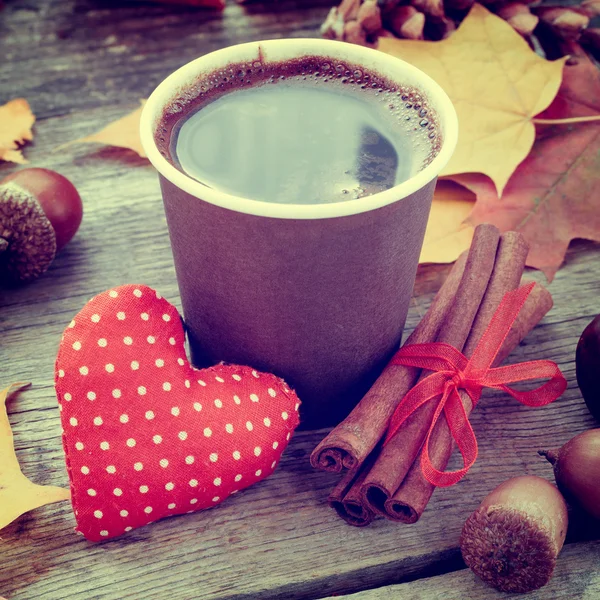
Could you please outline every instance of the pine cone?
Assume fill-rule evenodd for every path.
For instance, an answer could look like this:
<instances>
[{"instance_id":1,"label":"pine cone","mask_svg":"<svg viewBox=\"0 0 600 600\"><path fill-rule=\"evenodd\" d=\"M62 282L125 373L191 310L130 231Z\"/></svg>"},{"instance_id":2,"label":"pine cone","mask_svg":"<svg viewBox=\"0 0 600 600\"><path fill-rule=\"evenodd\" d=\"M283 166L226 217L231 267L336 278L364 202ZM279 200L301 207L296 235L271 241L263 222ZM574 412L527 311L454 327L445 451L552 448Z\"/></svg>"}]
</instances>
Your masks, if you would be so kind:
<instances>
[{"instance_id":1,"label":"pine cone","mask_svg":"<svg viewBox=\"0 0 600 600\"><path fill-rule=\"evenodd\" d=\"M600 28L587 28L582 34L581 39L581 43L586 50L598 61L600 61Z\"/></svg>"},{"instance_id":2,"label":"pine cone","mask_svg":"<svg viewBox=\"0 0 600 600\"><path fill-rule=\"evenodd\" d=\"M557 36L567 41L577 41L583 31L589 25L590 17L584 11L569 7L537 7L532 10L544 23L550 27Z\"/></svg>"},{"instance_id":3,"label":"pine cone","mask_svg":"<svg viewBox=\"0 0 600 600\"><path fill-rule=\"evenodd\" d=\"M449 36L466 16L475 0L343 0L339 6L332 8L321 28L322 36L369 46L376 46L378 37L394 37L415 40L441 40ZM487 8L505 20L534 47L542 47L549 59L572 54L572 63L577 61L576 53L572 50L579 41L594 55L600 54L598 29L588 29L589 21L600 14L600 0L585 0L578 6L530 6L540 0L478 0Z\"/></svg>"},{"instance_id":4,"label":"pine cone","mask_svg":"<svg viewBox=\"0 0 600 600\"><path fill-rule=\"evenodd\" d=\"M504 19L520 34L525 37L530 36L538 24L539 18L530 11L529 7L521 3L509 2L500 6L497 10L497 14Z\"/></svg>"},{"instance_id":5,"label":"pine cone","mask_svg":"<svg viewBox=\"0 0 600 600\"><path fill-rule=\"evenodd\" d=\"M391 31L398 37L415 40L422 40L426 18L424 14L416 9L413 5L408 6L398 6L387 16L386 23Z\"/></svg>"}]
</instances>

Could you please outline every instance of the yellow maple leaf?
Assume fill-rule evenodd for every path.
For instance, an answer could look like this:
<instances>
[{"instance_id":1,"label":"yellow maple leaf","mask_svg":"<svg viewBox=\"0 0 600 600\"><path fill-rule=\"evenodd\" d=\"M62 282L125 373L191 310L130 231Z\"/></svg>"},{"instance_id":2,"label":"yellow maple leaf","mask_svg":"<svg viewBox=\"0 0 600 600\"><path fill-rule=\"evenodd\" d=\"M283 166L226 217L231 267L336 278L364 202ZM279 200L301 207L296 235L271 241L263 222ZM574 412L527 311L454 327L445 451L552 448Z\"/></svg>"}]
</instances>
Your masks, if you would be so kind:
<instances>
[{"instance_id":1,"label":"yellow maple leaf","mask_svg":"<svg viewBox=\"0 0 600 600\"><path fill-rule=\"evenodd\" d=\"M111 123L97 133L69 142L58 147L57 149L63 148L70 145L89 142L125 148L132 150L145 159L146 155L142 146L139 133L141 112L146 100L140 100L140 107L121 118Z\"/></svg>"},{"instance_id":2,"label":"yellow maple leaf","mask_svg":"<svg viewBox=\"0 0 600 600\"><path fill-rule=\"evenodd\" d=\"M436 187L419 262L424 263L447 263L454 262L462 252L470 247L474 228L465 222L473 208L476 196L464 187L448 180L439 180Z\"/></svg>"},{"instance_id":3,"label":"yellow maple leaf","mask_svg":"<svg viewBox=\"0 0 600 600\"><path fill-rule=\"evenodd\" d=\"M491 13L479 4L475 4L456 32L446 39L438 42L400 40L380 37L378 48L418 67L437 81L450 97L457 111L459 122L459 137L456 151L442 174L447 175L474 172L484 173L492 179L500 196L513 171L529 154L535 138L535 129L532 119L550 104L559 89L566 57L553 62L545 60L532 51L524 39L504 20Z\"/></svg>"},{"instance_id":4,"label":"yellow maple leaf","mask_svg":"<svg viewBox=\"0 0 600 600\"><path fill-rule=\"evenodd\" d=\"M35 121L35 117L31 110L27 101L21 97L10 101L0 107L0 160L22 164L29 162L24 157L19 147L22 144L33 139L32 127Z\"/></svg>"},{"instance_id":5,"label":"yellow maple leaf","mask_svg":"<svg viewBox=\"0 0 600 600\"><path fill-rule=\"evenodd\" d=\"M42 486L33 483L23 474L18 463L14 447L12 430L8 418L6 406L6 400L12 390L22 388L30 384L15 383L0 391L0 530L26 512L50 503L70 499L70 493L68 489L52 486Z\"/></svg>"}]
</instances>

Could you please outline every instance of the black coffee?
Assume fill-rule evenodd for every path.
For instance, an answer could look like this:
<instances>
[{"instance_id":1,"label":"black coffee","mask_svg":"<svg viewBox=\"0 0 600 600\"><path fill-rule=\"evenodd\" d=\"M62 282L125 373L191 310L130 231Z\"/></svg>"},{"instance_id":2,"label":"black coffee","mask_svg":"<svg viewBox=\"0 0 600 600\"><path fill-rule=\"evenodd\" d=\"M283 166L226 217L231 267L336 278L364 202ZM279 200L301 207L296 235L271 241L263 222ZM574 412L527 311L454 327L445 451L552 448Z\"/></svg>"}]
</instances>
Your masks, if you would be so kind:
<instances>
[{"instance_id":1,"label":"black coffee","mask_svg":"<svg viewBox=\"0 0 600 600\"><path fill-rule=\"evenodd\" d=\"M235 65L190 89L165 115L163 132L170 158L180 169L209 187L238 196L270 202L302 204L336 202L358 198L385 190L410 178L430 162L437 152L440 142L434 116L416 91L408 89L398 90L373 73L365 73L355 67L313 58L267 66L259 62L252 65Z\"/></svg>"}]
</instances>

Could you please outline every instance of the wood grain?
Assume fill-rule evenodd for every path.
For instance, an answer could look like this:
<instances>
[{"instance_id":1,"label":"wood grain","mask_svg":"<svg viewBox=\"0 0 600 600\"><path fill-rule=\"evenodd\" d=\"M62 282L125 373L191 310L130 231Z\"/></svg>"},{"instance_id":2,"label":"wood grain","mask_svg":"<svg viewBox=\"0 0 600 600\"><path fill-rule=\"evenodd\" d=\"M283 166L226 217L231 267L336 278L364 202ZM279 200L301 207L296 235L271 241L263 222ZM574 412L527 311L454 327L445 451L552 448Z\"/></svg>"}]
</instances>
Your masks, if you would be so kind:
<instances>
[{"instance_id":1,"label":"wood grain","mask_svg":"<svg viewBox=\"0 0 600 600\"><path fill-rule=\"evenodd\" d=\"M224 46L254 40L284 37L318 37L318 28L332 4L331 0L282 0L252 3L245 6L230 2L223 11L165 4L103 0L31 0L8 2L0 18L0 46L3 59L0 63L0 99L2 103L12 97L27 97L39 119L62 115L88 108L135 103L139 97L146 97L159 82L178 67L201 55Z\"/></svg>"},{"instance_id":2,"label":"wood grain","mask_svg":"<svg viewBox=\"0 0 600 600\"><path fill-rule=\"evenodd\" d=\"M345 596L336 596L337 600L420 600L424 598L428 600L458 600L464 598L471 600L514 600L525 597L521 594L510 594L497 591L487 586L468 570L464 569L456 572L419 580L414 582L380 588ZM600 574L597 569L600 562L600 542L595 542L568 545L560 555L553 577L546 586L524 596L529 600L556 600L565 598L590 599L600 597Z\"/></svg>"},{"instance_id":3,"label":"wood grain","mask_svg":"<svg viewBox=\"0 0 600 600\"><path fill-rule=\"evenodd\" d=\"M529 472L551 478L550 466L537 456L537 448L558 446L577 433L594 425L577 389L573 362L576 342L584 327L599 310L600 247L589 242L574 242L551 288L556 307L513 355L513 360L549 358L558 362L569 381L569 389L556 404L537 410L524 407L498 393L486 394L472 419L480 444L480 459L466 479L454 488L438 490L420 523L408 527L380 521L361 531L346 526L327 506L326 499L337 478L311 470L307 456L325 432L303 432L294 438L274 476L205 513L167 519L113 541L94 545L73 534L74 519L68 504L53 505L28 513L0 533L0 595L14 600L107 599L306 599L351 592L455 570L462 566L457 544L463 521L489 490L508 477ZM321 0L228 6L224 14L181 7L85 0L8 2L0 16L0 103L25 96L38 114L35 142L24 151L34 166L53 168L68 176L79 189L85 204L84 222L75 240L61 252L45 276L25 287L0 290L0 371L2 382L29 380L35 385L10 402L9 411L19 459L26 474L38 483L68 485L60 441L60 423L53 387L53 364L62 330L90 297L111 286L138 281L154 287L179 307L179 300L157 177L148 162L127 151L92 145L78 145L55 151L60 144L88 135L133 109L168 72L199 54L221 46L250 39L295 35L315 35L331 1ZM447 267L420 267L407 327L413 329L447 272ZM1 164L0 178L15 166Z\"/></svg>"}]
</instances>

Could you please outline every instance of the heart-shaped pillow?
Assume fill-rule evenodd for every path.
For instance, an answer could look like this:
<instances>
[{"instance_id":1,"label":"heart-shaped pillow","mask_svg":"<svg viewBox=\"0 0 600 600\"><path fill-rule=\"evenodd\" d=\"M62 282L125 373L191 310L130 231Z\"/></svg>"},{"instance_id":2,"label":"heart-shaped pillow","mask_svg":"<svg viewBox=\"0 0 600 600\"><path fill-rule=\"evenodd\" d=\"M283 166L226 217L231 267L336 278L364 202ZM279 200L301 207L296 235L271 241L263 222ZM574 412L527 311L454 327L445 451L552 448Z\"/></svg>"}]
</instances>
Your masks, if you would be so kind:
<instances>
[{"instance_id":1,"label":"heart-shaped pillow","mask_svg":"<svg viewBox=\"0 0 600 600\"><path fill-rule=\"evenodd\" d=\"M55 381L63 430L63 439L77 528L88 540L101 541L165 517L212 507L230 495L272 474L298 422L299 399L283 380L245 366L221 365L201 370L194 369L187 361L184 347L185 335L178 311L155 291L144 285L125 285L98 295L89 302L64 331L56 362Z\"/></svg>"}]
</instances>

